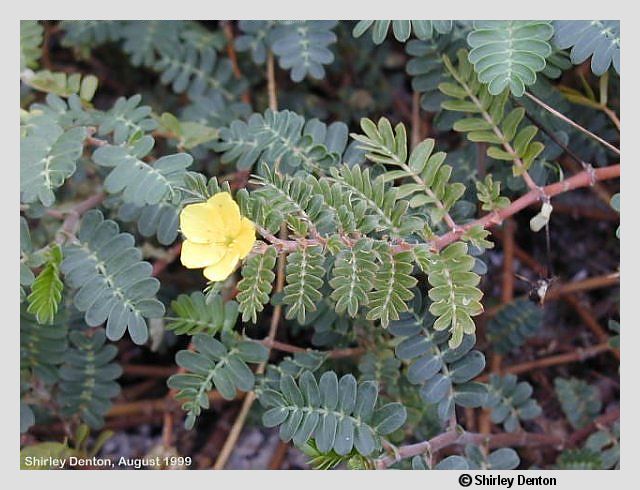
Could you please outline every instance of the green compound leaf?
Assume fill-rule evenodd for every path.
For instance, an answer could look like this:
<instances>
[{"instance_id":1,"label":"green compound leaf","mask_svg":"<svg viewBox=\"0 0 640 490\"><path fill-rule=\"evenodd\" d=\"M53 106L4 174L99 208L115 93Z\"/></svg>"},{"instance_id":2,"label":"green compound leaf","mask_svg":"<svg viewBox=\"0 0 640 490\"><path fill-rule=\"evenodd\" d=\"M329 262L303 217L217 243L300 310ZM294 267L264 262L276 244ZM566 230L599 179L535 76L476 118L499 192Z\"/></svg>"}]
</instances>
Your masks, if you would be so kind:
<instances>
[{"instance_id":1,"label":"green compound leaf","mask_svg":"<svg viewBox=\"0 0 640 490\"><path fill-rule=\"evenodd\" d=\"M68 347L67 335L68 331L67 323L59 317L53 324L43 327L37 323L34 317L21 308L20 321L20 370L27 370L42 381L46 385L51 385L59 379L58 366L63 363Z\"/></svg>"},{"instance_id":2,"label":"green compound leaf","mask_svg":"<svg viewBox=\"0 0 640 490\"><path fill-rule=\"evenodd\" d=\"M213 335L221 331L231 330L235 325L238 315L238 303L231 301L223 302L221 295L216 295L208 301L203 292L197 291L189 295L182 294L170 304L175 316L165 317L165 329L173 331L178 335L186 334L191 335L198 333L206 333Z\"/></svg>"},{"instance_id":3,"label":"green compound leaf","mask_svg":"<svg viewBox=\"0 0 640 490\"><path fill-rule=\"evenodd\" d=\"M141 260L142 253L134 247L134 238L128 233L119 233L119 226L113 220L104 220L102 213L97 210L91 210L83 217L78 234L77 242L68 245L63 249L64 260L60 266L70 287L78 290L74 296L74 304L78 310L85 313L85 321L90 326L98 326L106 321L106 335L111 340L120 340L127 329L135 344L144 344L149 336L145 318L161 318L165 312L163 304L154 297L160 286L159 281L151 276L152 267L149 263Z\"/></svg>"},{"instance_id":4,"label":"green compound leaf","mask_svg":"<svg viewBox=\"0 0 640 490\"><path fill-rule=\"evenodd\" d=\"M487 327L487 335L492 349L501 354L506 354L516 350L525 343L527 339L535 335L541 327L542 323L542 309L536 304L525 298L519 298L504 305L500 309L490 320Z\"/></svg>"},{"instance_id":5,"label":"green compound leaf","mask_svg":"<svg viewBox=\"0 0 640 490\"><path fill-rule=\"evenodd\" d=\"M454 81L439 84L440 91L450 97L442 103L442 108L449 111L467 113L466 118L457 120L453 126L454 130L466 133L469 141L487 143L487 155L493 159L513 162L513 175L520 175L529 168L544 149L544 145L534 139L538 131L537 127L530 125L521 125L526 111L522 108L518 107L505 114L505 109L509 92L503 91L497 95L492 95L486 85L480 82L468 59L466 50L459 50L457 54L458 64L455 68L447 55L443 56L444 64Z\"/></svg>"},{"instance_id":6,"label":"green compound leaf","mask_svg":"<svg viewBox=\"0 0 640 490\"><path fill-rule=\"evenodd\" d=\"M340 455L333 450L326 452L320 452L314 440L310 439L307 443L303 445L300 449L308 458L307 462L314 470L328 470L333 469L342 464L346 464L348 470L367 470L374 469L373 461L370 458L362 456L355 448L349 453L345 455Z\"/></svg>"},{"instance_id":7,"label":"green compound leaf","mask_svg":"<svg viewBox=\"0 0 640 490\"><path fill-rule=\"evenodd\" d=\"M214 150L223 154L220 160L224 163L235 162L239 170L248 170L258 161L265 161L272 167L277 161L281 170L292 173L300 167L310 170L320 167L329 167L337 165L341 161L347 147L348 129L344 123L338 122L327 125L316 119L306 120L301 116L289 110L278 111L266 110L263 114L255 113L250 116L247 122L235 120L227 127L220 128L218 141L213 144Z\"/></svg>"},{"instance_id":8,"label":"green compound leaf","mask_svg":"<svg viewBox=\"0 0 640 490\"><path fill-rule=\"evenodd\" d=\"M182 409L188 412L185 421L185 427L189 429L193 428L196 419L203 409L209 409L209 402L208 393L215 387L225 399L233 399L236 395L236 390L249 391L253 389L255 381L255 376L246 363L259 363L267 360L268 354L268 349L255 341L243 340L237 340L230 334L222 335L222 343L207 334L199 333L193 336L194 351L186 350L179 351L176 355L176 361L178 365L186 370L186 374L175 374L168 379L167 384L169 388L179 390L176 399L182 403Z\"/></svg>"},{"instance_id":9,"label":"green compound leaf","mask_svg":"<svg viewBox=\"0 0 640 490\"><path fill-rule=\"evenodd\" d=\"M31 292L27 298L28 304L27 311L35 316L39 324L51 324L53 321L58 310L62 297L63 284L60 278L60 265L62 261L62 251L58 245L53 245L48 252L45 264L42 270L32 283Z\"/></svg>"},{"instance_id":10,"label":"green compound leaf","mask_svg":"<svg viewBox=\"0 0 640 490\"><path fill-rule=\"evenodd\" d=\"M447 332L433 330L434 318L427 312L422 314L412 311L402 315L400 320L391 324L389 332L400 338L395 350L397 359L409 361L409 366L406 374L409 382L421 386L420 395L425 402L436 406L438 417L443 421L448 420L454 409L454 404L466 407L480 407L486 403L486 389L484 385L470 381L482 372L485 366L485 360L482 353L473 349L475 342L475 335L466 335L460 344L454 348L450 347Z\"/></svg>"},{"instance_id":11,"label":"green compound leaf","mask_svg":"<svg viewBox=\"0 0 640 490\"><path fill-rule=\"evenodd\" d=\"M345 195L346 201L352 204L351 212L353 213L357 228L364 233L373 231L380 232L387 232L392 236L405 236L424 227L424 221L407 213L409 202L398 198L397 190L386 185L382 176L372 178L369 167L362 170L358 164L351 167L344 165L340 167L330 169L331 181L337 183Z\"/></svg>"},{"instance_id":12,"label":"green compound leaf","mask_svg":"<svg viewBox=\"0 0 640 490\"><path fill-rule=\"evenodd\" d=\"M146 135L128 147L108 145L100 147L94 152L92 157L95 163L101 166L113 169L106 178L104 182L104 187L107 192L114 194L122 192L122 199L137 206L142 206L148 204L156 204L168 200L174 200L178 198L178 188L183 182L186 171L193 161L193 156L183 153L162 156L151 165L141 159L152 150L154 143L153 137Z\"/></svg>"},{"instance_id":13,"label":"green compound leaf","mask_svg":"<svg viewBox=\"0 0 640 490\"><path fill-rule=\"evenodd\" d=\"M127 142L132 136L152 131L158 127L157 121L150 117L152 112L151 106L139 106L142 99L141 95L137 94L128 99L124 97L118 98L113 106L107 111L100 115L99 119L98 136L113 135L113 141L115 145L121 145Z\"/></svg>"},{"instance_id":14,"label":"green compound leaf","mask_svg":"<svg viewBox=\"0 0 640 490\"><path fill-rule=\"evenodd\" d=\"M500 195L501 187L501 182L497 181L493 182L493 176L489 174L485 176L484 181L476 181L476 188L478 200L482 203L481 209L489 212L496 211L503 209L509 206L510 202L509 198Z\"/></svg>"},{"instance_id":15,"label":"green compound leaf","mask_svg":"<svg viewBox=\"0 0 640 490\"><path fill-rule=\"evenodd\" d=\"M105 345L106 337L103 329L97 329L90 338L79 331L74 331L69 334L69 339L73 347L65 353L64 362L59 371L61 380L59 393L57 399L61 407L61 411L66 417L77 413L92 429L100 429L104 424L104 417L111 407L111 399L117 396L120 392L120 385L114 380L122 374L122 368L117 364L111 361L118 355L118 348L113 345Z\"/></svg>"},{"instance_id":16,"label":"green compound leaf","mask_svg":"<svg viewBox=\"0 0 640 490\"><path fill-rule=\"evenodd\" d=\"M376 382L366 381L358 384L353 376L348 374L339 379L333 371L325 372L318 381L310 371L304 371L297 382L288 373L281 376L279 390L266 390L260 395L268 409L263 416L263 424L268 427L280 426L279 435L284 442L292 441L299 448L312 439L320 453L326 453L332 450L339 455L347 455L354 449L364 457L380 449L380 436L388 434L400 428L406 420L406 410L399 402L377 407L378 389Z\"/></svg>"},{"instance_id":17,"label":"green compound leaf","mask_svg":"<svg viewBox=\"0 0 640 490\"><path fill-rule=\"evenodd\" d=\"M68 97L74 94L79 95L80 99L84 101L91 101L98 87L98 78L94 75L83 75L79 73L68 74L64 72L52 72L48 70L43 70L37 72L26 81L29 85L37 90L55 94L61 97Z\"/></svg>"},{"instance_id":18,"label":"green compound leaf","mask_svg":"<svg viewBox=\"0 0 640 490\"><path fill-rule=\"evenodd\" d=\"M285 218L290 228L299 235L307 235L310 227L317 231L324 232L335 229L333 210L324 205L324 196L313 191L318 185L318 180L309 174L306 178L296 176L282 175L263 164L261 168L263 177L255 177L251 182L261 186L251 194L253 198L257 197L264 203L268 205L269 213L276 213ZM279 229L280 221L275 229ZM272 223L263 223L268 226Z\"/></svg>"},{"instance_id":19,"label":"green compound leaf","mask_svg":"<svg viewBox=\"0 0 640 490\"><path fill-rule=\"evenodd\" d=\"M387 118L381 118L377 124L364 117L360 123L365 135L352 134L353 138L359 143L359 147L366 152L365 157L372 162L399 167L401 169L382 174L381 178L384 182L408 178L414 182L397 187L397 197L402 198L411 196L408 207L417 208L428 204L432 206L429 210L433 222L437 223L443 219L451 208L464 195L465 187L462 183L449 183L453 167L443 164L446 156L444 152L432 153L436 142L432 139L427 139L419 143L408 156L406 127L401 122L393 128Z\"/></svg>"},{"instance_id":20,"label":"green compound leaf","mask_svg":"<svg viewBox=\"0 0 640 490\"><path fill-rule=\"evenodd\" d=\"M339 22L332 20L306 20L302 21L283 21L272 30L269 37L272 51L278 58L279 67L290 71L291 81L300 82L306 77L317 79L323 79L326 73L324 66L334 61L334 56L328 46L337 41L337 36L332 30Z\"/></svg>"},{"instance_id":21,"label":"green compound leaf","mask_svg":"<svg viewBox=\"0 0 640 490\"><path fill-rule=\"evenodd\" d=\"M552 48L548 42L553 34L553 28L550 22L544 21L474 21L474 30L467 36L467 42L472 49L469 54L469 61L473 64L480 82L487 84L489 93L493 95L498 95L508 88L514 96L519 97L524 94L525 86L534 84L536 80L536 72L542 71L546 65L546 58L552 54Z\"/></svg>"},{"instance_id":22,"label":"green compound leaf","mask_svg":"<svg viewBox=\"0 0 640 490\"><path fill-rule=\"evenodd\" d=\"M591 69L594 74L599 76L604 74L612 64L617 73L620 74L620 22L616 20L558 20L553 22L555 30L553 42L560 49L571 48L570 59L573 64L581 64L591 56Z\"/></svg>"},{"instance_id":23,"label":"green compound leaf","mask_svg":"<svg viewBox=\"0 0 640 490\"><path fill-rule=\"evenodd\" d=\"M160 53L171 50L175 45L179 43L179 33L184 27L185 21L151 20L132 20L125 22L122 34L124 41L123 46L123 50L129 55L131 63L135 66L142 66L152 67L160 57Z\"/></svg>"},{"instance_id":24,"label":"green compound leaf","mask_svg":"<svg viewBox=\"0 0 640 490\"><path fill-rule=\"evenodd\" d=\"M521 429L521 421L531 420L539 416L542 412L541 408L532 396L533 390L532 386L527 382L518 382L516 376L510 374L502 377L492 373L489 378L487 403L486 405L491 411L491 419L493 423L502 424L504 428L507 432L514 432Z\"/></svg>"},{"instance_id":25,"label":"green compound leaf","mask_svg":"<svg viewBox=\"0 0 640 490\"><path fill-rule=\"evenodd\" d=\"M242 322L250 321L255 324L257 321L257 316L259 312L263 311L265 305L269 300L275 275L273 269L276 263L277 253L275 249L270 247L262 254L255 255L247 259L242 267L241 274L243 278L237 285L238 293L236 298L239 304L239 310L242 314Z\"/></svg>"},{"instance_id":26,"label":"green compound leaf","mask_svg":"<svg viewBox=\"0 0 640 490\"><path fill-rule=\"evenodd\" d=\"M43 27L37 20L20 20L20 70L21 72L28 68L37 68L39 59L41 55L41 46L43 38Z\"/></svg>"},{"instance_id":27,"label":"green compound leaf","mask_svg":"<svg viewBox=\"0 0 640 490\"><path fill-rule=\"evenodd\" d=\"M81 156L84 142L88 131L83 127L74 128L64 131L58 124L41 125L38 129L20 140L20 190L23 202L28 203L39 201L48 208L55 202L54 190L62 186L67 178L71 176L76 170L76 163Z\"/></svg>"},{"instance_id":28,"label":"green compound leaf","mask_svg":"<svg viewBox=\"0 0 640 490\"><path fill-rule=\"evenodd\" d=\"M468 246L462 242L457 242L448 246L440 252L432 255L428 273L428 281L432 287L429 291L429 297L432 302L428 310L437 318L433 326L436 331L447 330L451 336L449 342L450 348L456 348L462 344L465 335L473 335L475 331L475 325L472 317L481 314L484 308L480 302L483 294L477 287L481 277L472 271L475 265L475 259L468 254Z\"/></svg>"},{"instance_id":29,"label":"green compound leaf","mask_svg":"<svg viewBox=\"0 0 640 490\"><path fill-rule=\"evenodd\" d=\"M324 259L321 247L303 247L287 256L286 273L286 285L284 289L283 303L287 306L285 318L289 319L296 318L299 323L304 323L307 312L314 312L317 308L317 303L323 298L319 290L324 282L323 278L325 271L323 267Z\"/></svg>"},{"instance_id":30,"label":"green compound leaf","mask_svg":"<svg viewBox=\"0 0 640 490\"><path fill-rule=\"evenodd\" d=\"M392 31L396 40L400 42L404 42L408 40L412 32L418 39L423 40L431 39L434 33L443 34L449 33L453 27L453 22L449 20L359 20L353 30L352 35L357 38L364 34L367 30L371 29L373 42L378 45L382 43L388 35L389 27L392 27Z\"/></svg>"},{"instance_id":31,"label":"green compound leaf","mask_svg":"<svg viewBox=\"0 0 640 490\"><path fill-rule=\"evenodd\" d=\"M269 35L276 21L268 20L238 20L238 26L240 33L235 40L235 49L239 52L250 52L253 62L260 65L266 63L267 55Z\"/></svg>"},{"instance_id":32,"label":"green compound leaf","mask_svg":"<svg viewBox=\"0 0 640 490\"><path fill-rule=\"evenodd\" d=\"M59 26L64 32L64 37L61 43L65 46L76 47L80 45L91 46L96 46L109 41L116 41L120 40L122 36L123 22L112 20L66 20L60 22Z\"/></svg>"},{"instance_id":33,"label":"green compound leaf","mask_svg":"<svg viewBox=\"0 0 640 490\"><path fill-rule=\"evenodd\" d=\"M362 238L352 247L345 247L337 256L332 271L332 277L329 282L332 289L331 298L336 302L335 307L336 312L340 314L347 312L352 317L356 317L360 306L368 304L369 292L373 286L373 281L378 267L375 261L375 255L372 249L373 242Z\"/></svg>"},{"instance_id":34,"label":"green compound leaf","mask_svg":"<svg viewBox=\"0 0 640 490\"><path fill-rule=\"evenodd\" d=\"M574 378L567 379L558 377L554 381L554 387L564 413L572 426L576 429L583 428L593 421L600 412L602 405L600 394L595 386L588 385L585 381Z\"/></svg>"},{"instance_id":35,"label":"green compound leaf","mask_svg":"<svg viewBox=\"0 0 640 490\"><path fill-rule=\"evenodd\" d=\"M154 66L155 71L160 72L160 82L171 86L172 90L178 94L186 92L190 98L195 98L206 94L207 96L219 93L228 99L235 97L226 90L225 86L233 76L232 72L231 61L227 59L218 60L216 51L211 49L198 49L192 46L184 44L176 44L164 50L159 54L159 59Z\"/></svg>"},{"instance_id":36,"label":"green compound leaf","mask_svg":"<svg viewBox=\"0 0 640 490\"><path fill-rule=\"evenodd\" d=\"M412 256L411 252L404 252L394 253L389 245L380 242L376 247L376 252L380 258L380 264L373 280L373 289L369 292L367 305L368 309L367 320L380 320L382 326L386 328L391 321L398 320L400 313L408 310L407 302L413 298L414 294L411 289L417 284L417 280L410 275L413 269Z\"/></svg>"}]
</instances>

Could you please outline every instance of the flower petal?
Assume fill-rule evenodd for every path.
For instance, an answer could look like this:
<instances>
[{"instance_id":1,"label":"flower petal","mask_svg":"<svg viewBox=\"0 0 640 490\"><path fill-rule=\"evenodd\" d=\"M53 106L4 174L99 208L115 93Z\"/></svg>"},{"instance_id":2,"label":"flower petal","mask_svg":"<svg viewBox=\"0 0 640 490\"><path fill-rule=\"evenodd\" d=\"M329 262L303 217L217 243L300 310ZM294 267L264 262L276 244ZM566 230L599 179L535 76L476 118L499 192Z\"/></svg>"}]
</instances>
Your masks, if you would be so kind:
<instances>
[{"instance_id":1,"label":"flower petal","mask_svg":"<svg viewBox=\"0 0 640 490\"><path fill-rule=\"evenodd\" d=\"M221 281L227 278L233 271L239 261L239 257L237 254L227 253L220 261L205 268L203 272L206 278L212 281Z\"/></svg>"},{"instance_id":2,"label":"flower petal","mask_svg":"<svg viewBox=\"0 0 640 490\"><path fill-rule=\"evenodd\" d=\"M227 251L227 247L221 245L211 244L202 244L187 240L183 242L181 252L181 261L184 266L188 268L203 268L219 262L225 255Z\"/></svg>"},{"instance_id":3,"label":"flower petal","mask_svg":"<svg viewBox=\"0 0 640 490\"><path fill-rule=\"evenodd\" d=\"M241 219L239 207L228 192L222 192L214 195L207 201L207 205L214 209L215 215L223 221L224 232L226 236L233 236L237 235L240 229L240 221Z\"/></svg>"},{"instance_id":4,"label":"flower petal","mask_svg":"<svg viewBox=\"0 0 640 490\"><path fill-rule=\"evenodd\" d=\"M218 242L224 240L225 232L224 222L217 214L214 208L207 203L198 203L188 205L180 212L180 228L182 232L188 240L198 243Z\"/></svg>"},{"instance_id":5,"label":"flower petal","mask_svg":"<svg viewBox=\"0 0 640 490\"><path fill-rule=\"evenodd\" d=\"M241 259L247 256L251 250L256 240L255 237L255 226L252 221L244 217L241 220L241 224L240 229L231 246L231 250L239 255Z\"/></svg>"}]
</instances>

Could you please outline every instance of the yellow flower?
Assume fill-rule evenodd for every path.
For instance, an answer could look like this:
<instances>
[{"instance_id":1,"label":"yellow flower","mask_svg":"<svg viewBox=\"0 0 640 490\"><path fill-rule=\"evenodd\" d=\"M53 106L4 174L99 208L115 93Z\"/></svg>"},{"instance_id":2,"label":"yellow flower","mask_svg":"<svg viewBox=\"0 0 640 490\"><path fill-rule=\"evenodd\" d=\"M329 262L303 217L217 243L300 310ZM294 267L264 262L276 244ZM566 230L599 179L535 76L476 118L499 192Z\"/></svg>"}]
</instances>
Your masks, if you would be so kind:
<instances>
[{"instance_id":1,"label":"yellow flower","mask_svg":"<svg viewBox=\"0 0 640 490\"><path fill-rule=\"evenodd\" d=\"M180 226L185 239L182 245L181 256L181 263L188 268L204 268L203 272L206 278L212 281L220 281L225 279L232 273L239 261L248 255L255 241L255 226L250 220L240 215L239 207L227 191L213 195L207 202L188 205L180 212Z\"/></svg>"}]
</instances>

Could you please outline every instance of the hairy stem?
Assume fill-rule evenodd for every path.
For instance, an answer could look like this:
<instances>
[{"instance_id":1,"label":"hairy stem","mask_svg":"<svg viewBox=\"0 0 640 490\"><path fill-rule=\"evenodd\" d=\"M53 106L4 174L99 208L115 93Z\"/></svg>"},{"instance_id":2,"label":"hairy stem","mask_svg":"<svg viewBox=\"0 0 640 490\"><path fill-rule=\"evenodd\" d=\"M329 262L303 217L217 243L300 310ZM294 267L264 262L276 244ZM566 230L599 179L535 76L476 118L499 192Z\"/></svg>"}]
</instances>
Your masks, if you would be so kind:
<instances>
[{"instance_id":1,"label":"hairy stem","mask_svg":"<svg viewBox=\"0 0 640 490\"><path fill-rule=\"evenodd\" d=\"M475 226L480 226L484 228L490 227L501 223L507 218L515 214L533 204L540 201L543 195L550 198L563 193L583 187L587 187L598 181L618 178L620 175L620 165L616 164L601 168L586 170L567 179L541 188L542 194L538 189L530 191L511 203L508 207L502 209L488 214L483 217L462 226L456 231L451 231L441 236L435 241L434 247L437 251L457 240L469 229Z\"/></svg>"},{"instance_id":2,"label":"hairy stem","mask_svg":"<svg viewBox=\"0 0 640 490\"><path fill-rule=\"evenodd\" d=\"M455 445L480 444L487 444L490 448L499 447L506 447L563 446L566 442L564 438L553 435L522 432L514 433L487 434L467 432L461 434L453 429L439 435L427 441L399 447L394 456L387 456L376 461L376 469L384 469L401 460L427 452L432 455L447 447Z\"/></svg>"}]
</instances>

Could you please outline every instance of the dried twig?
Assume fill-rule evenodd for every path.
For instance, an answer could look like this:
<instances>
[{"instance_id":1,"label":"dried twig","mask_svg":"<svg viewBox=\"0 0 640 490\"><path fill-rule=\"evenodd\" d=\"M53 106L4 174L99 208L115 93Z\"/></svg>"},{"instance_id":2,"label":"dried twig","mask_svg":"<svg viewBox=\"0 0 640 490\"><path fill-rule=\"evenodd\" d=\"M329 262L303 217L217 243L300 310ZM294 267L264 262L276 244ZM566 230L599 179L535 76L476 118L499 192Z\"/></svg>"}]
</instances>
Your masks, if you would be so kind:
<instances>
[{"instance_id":1,"label":"dried twig","mask_svg":"<svg viewBox=\"0 0 640 490\"><path fill-rule=\"evenodd\" d=\"M620 150L600 137L591 132L563 114L548 105L533 95L525 91L525 95L534 102L558 118L577 129L617 154L620 155Z\"/></svg>"},{"instance_id":2,"label":"dried twig","mask_svg":"<svg viewBox=\"0 0 640 490\"><path fill-rule=\"evenodd\" d=\"M289 449L289 444L282 441L279 441L275 451L270 460L267 469L272 470L277 470L281 468Z\"/></svg>"},{"instance_id":3,"label":"dried twig","mask_svg":"<svg viewBox=\"0 0 640 490\"><path fill-rule=\"evenodd\" d=\"M578 348L574 351L568 353L550 356L510 366L504 368L503 372L507 374L519 374L549 367L577 362L582 362L588 359L610 350L608 341L585 348ZM490 376L486 374L476 378L475 381L482 382L486 382Z\"/></svg>"}]
</instances>

